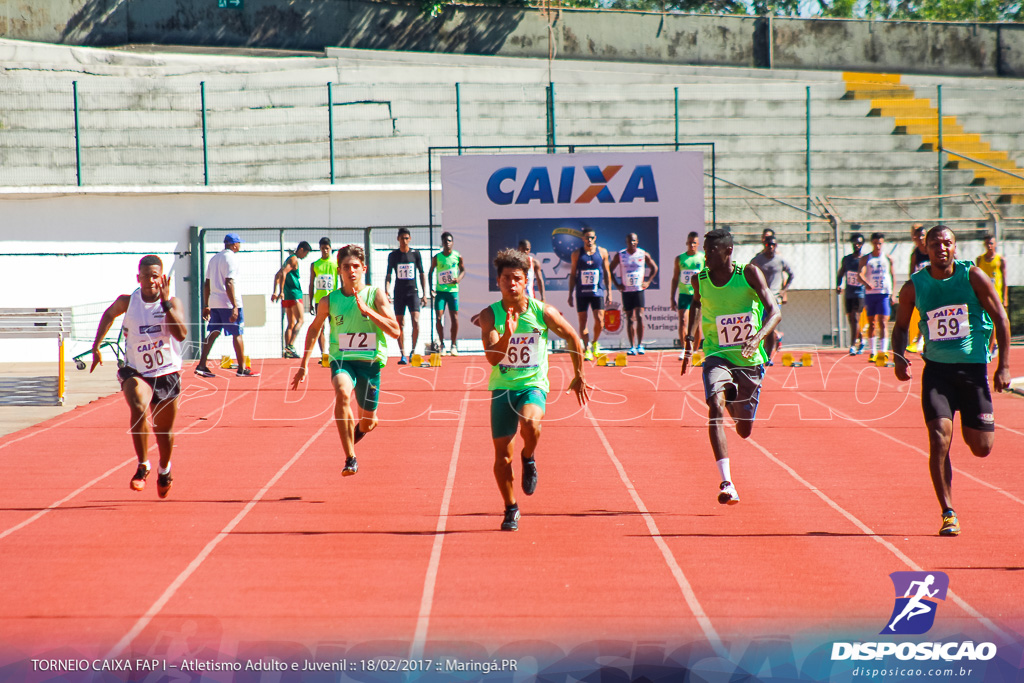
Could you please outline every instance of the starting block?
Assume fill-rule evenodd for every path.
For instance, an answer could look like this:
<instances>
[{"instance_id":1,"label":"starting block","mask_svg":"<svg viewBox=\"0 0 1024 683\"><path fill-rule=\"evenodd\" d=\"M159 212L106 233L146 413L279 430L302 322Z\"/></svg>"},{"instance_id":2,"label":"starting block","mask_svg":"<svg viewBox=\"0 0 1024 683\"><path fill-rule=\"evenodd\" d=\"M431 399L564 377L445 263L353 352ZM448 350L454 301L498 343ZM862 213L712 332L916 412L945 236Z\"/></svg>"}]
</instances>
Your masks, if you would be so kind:
<instances>
[{"instance_id":1,"label":"starting block","mask_svg":"<svg viewBox=\"0 0 1024 683\"><path fill-rule=\"evenodd\" d=\"M410 358L410 364L414 367L420 367L424 366L423 357L419 354L412 354Z\"/></svg>"},{"instance_id":2,"label":"starting block","mask_svg":"<svg viewBox=\"0 0 1024 683\"><path fill-rule=\"evenodd\" d=\"M429 354L429 367L441 367L441 358L440 353L435 353Z\"/></svg>"},{"instance_id":3,"label":"starting block","mask_svg":"<svg viewBox=\"0 0 1024 683\"><path fill-rule=\"evenodd\" d=\"M807 353L802 354L801 361L802 365L806 367L813 367L813 357L811 353L807 352Z\"/></svg>"},{"instance_id":4,"label":"starting block","mask_svg":"<svg viewBox=\"0 0 1024 683\"><path fill-rule=\"evenodd\" d=\"M783 353L781 360L783 367L790 367L794 366L794 356L790 353Z\"/></svg>"},{"instance_id":5,"label":"starting block","mask_svg":"<svg viewBox=\"0 0 1024 683\"><path fill-rule=\"evenodd\" d=\"M881 367L886 367L890 365L889 352L877 352L874 358L874 362L876 366Z\"/></svg>"},{"instance_id":6,"label":"starting block","mask_svg":"<svg viewBox=\"0 0 1024 683\"><path fill-rule=\"evenodd\" d=\"M322 367L329 368L330 366L330 358L329 354L322 354L321 363L320 363Z\"/></svg>"},{"instance_id":7,"label":"starting block","mask_svg":"<svg viewBox=\"0 0 1024 683\"><path fill-rule=\"evenodd\" d=\"M693 367L697 367L703 365L704 356L701 351L698 351L693 354L691 364Z\"/></svg>"},{"instance_id":8,"label":"starting block","mask_svg":"<svg viewBox=\"0 0 1024 683\"><path fill-rule=\"evenodd\" d=\"M608 366L609 359L607 354L600 354L596 359L596 365L599 367L604 367Z\"/></svg>"},{"instance_id":9,"label":"starting block","mask_svg":"<svg viewBox=\"0 0 1024 683\"><path fill-rule=\"evenodd\" d=\"M626 367L628 362L626 353L620 353L615 356L614 365L617 367Z\"/></svg>"},{"instance_id":10,"label":"starting block","mask_svg":"<svg viewBox=\"0 0 1024 683\"><path fill-rule=\"evenodd\" d=\"M230 356L225 355L221 357L220 366L223 369L231 369L233 366L234 368L232 360Z\"/></svg>"}]
</instances>

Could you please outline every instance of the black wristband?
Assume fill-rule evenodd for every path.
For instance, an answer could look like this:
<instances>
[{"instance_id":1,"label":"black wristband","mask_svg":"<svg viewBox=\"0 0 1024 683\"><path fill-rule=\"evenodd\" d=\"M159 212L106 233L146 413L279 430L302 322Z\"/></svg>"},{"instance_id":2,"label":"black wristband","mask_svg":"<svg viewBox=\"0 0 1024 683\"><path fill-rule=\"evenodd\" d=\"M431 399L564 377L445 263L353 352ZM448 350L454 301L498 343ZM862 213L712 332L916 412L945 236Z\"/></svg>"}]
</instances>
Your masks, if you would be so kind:
<instances>
[{"instance_id":1,"label":"black wristband","mask_svg":"<svg viewBox=\"0 0 1024 683\"><path fill-rule=\"evenodd\" d=\"M172 308L172 306L169 300L162 300L161 302L161 306L164 312L170 312Z\"/></svg>"},{"instance_id":2,"label":"black wristband","mask_svg":"<svg viewBox=\"0 0 1024 683\"><path fill-rule=\"evenodd\" d=\"M685 342L686 341L689 342L693 342L694 340L694 336L689 334L684 337Z\"/></svg>"}]
</instances>

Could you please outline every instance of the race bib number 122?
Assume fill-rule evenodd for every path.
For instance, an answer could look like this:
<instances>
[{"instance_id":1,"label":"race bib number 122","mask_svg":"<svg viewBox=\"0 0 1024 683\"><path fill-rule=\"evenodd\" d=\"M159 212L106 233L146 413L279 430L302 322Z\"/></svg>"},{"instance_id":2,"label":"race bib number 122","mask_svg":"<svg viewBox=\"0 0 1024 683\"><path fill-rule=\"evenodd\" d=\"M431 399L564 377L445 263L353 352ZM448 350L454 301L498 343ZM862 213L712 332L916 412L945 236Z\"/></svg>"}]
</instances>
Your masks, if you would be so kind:
<instances>
[{"instance_id":1,"label":"race bib number 122","mask_svg":"<svg viewBox=\"0 0 1024 683\"><path fill-rule=\"evenodd\" d=\"M718 336L719 347L729 347L743 345L754 333L754 316L752 312L747 313L726 315L716 317L716 328Z\"/></svg>"}]
</instances>

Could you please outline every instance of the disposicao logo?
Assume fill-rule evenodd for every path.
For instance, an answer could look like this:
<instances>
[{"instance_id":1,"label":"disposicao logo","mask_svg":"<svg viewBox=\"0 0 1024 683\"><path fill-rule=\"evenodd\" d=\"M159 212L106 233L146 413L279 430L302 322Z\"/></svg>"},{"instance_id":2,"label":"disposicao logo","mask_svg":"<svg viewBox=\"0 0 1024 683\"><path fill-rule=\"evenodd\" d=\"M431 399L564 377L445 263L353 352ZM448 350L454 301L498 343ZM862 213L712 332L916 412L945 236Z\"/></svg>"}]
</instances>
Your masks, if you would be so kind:
<instances>
[{"instance_id":1,"label":"disposicao logo","mask_svg":"<svg viewBox=\"0 0 1024 683\"><path fill-rule=\"evenodd\" d=\"M948 575L939 571L926 572L902 571L890 573L890 577L893 582L896 596L894 609L885 627L879 634L894 634L913 635L926 633L933 625L939 600L945 600L949 585Z\"/></svg>"},{"instance_id":2,"label":"disposicao logo","mask_svg":"<svg viewBox=\"0 0 1024 683\"><path fill-rule=\"evenodd\" d=\"M582 170L590 184L577 195L574 191L577 167L565 166L560 169L556 196L548 167L531 167L522 182L518 182L518 169L514 167L504 167L497 170L488 179L486 187L487 196L494 204L503 205L515 204L520 205L536 201L542 204L590 203L595 199L600 203L630 203L639 199L649 203L659 202L653 169L651 165L638 165L633 168L617 200L608 185L622 169L622 165L608 165L603 168L596 166L583 166Z\"/></svg>"}]
</instances>

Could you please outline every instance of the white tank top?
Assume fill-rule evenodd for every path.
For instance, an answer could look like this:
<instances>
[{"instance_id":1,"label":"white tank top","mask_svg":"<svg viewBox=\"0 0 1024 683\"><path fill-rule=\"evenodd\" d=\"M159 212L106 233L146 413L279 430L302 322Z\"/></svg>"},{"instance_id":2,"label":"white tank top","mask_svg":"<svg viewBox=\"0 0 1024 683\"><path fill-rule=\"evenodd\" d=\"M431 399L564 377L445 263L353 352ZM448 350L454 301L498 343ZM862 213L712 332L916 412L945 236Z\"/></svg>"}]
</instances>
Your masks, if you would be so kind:
<instances>
[{"instance_id":1,"label":"white tank top","mask_svg":"<svg viewBox=\"0 0 1024 683\"><path fill-rule=\"evenodd\" d=\"M181 345L171 334L159 298L150 304L142 300L140 288L132 293L128 309L125 314L122 327L125 337L126 365L136 370L144 377L157 377L180 371L182 366Z\"/></svg>"},{"instance_id":2,"label":"white tank top","mask_svg":"<svg viewBox=\"0 0 1024 683\"><path fill-rule=\"evenodd\" d=\"M527 272L526 292L526 296L530 298L535 298L534 293L535 277L533 256L529 256L530 266Z\"/></svg>"},{"instance_id":3,"label":"white tank top","mask_svg":"<svg viewBox=\"0 0 1024 683\"><path fill-rule=\"evenodd\" d=\"M631 254L625 249L619 251L619 271L620 279L626 292L634 292L641 291L644 279L645 269L646 252L642 249L638 248L634 254Z\"/></svg>"},{"instance_id":4,"label":"white tank top","mask_svg":"<svg viewBox=\"0 0 1024 683\"><path fill-rule=\"evenodd\" d=\"M866 262L867 278L869 285L866 293L871 294L891 294L893 283L889 260L885 254L878 256L869 256Z\"/></svg>"}]
</instances>

